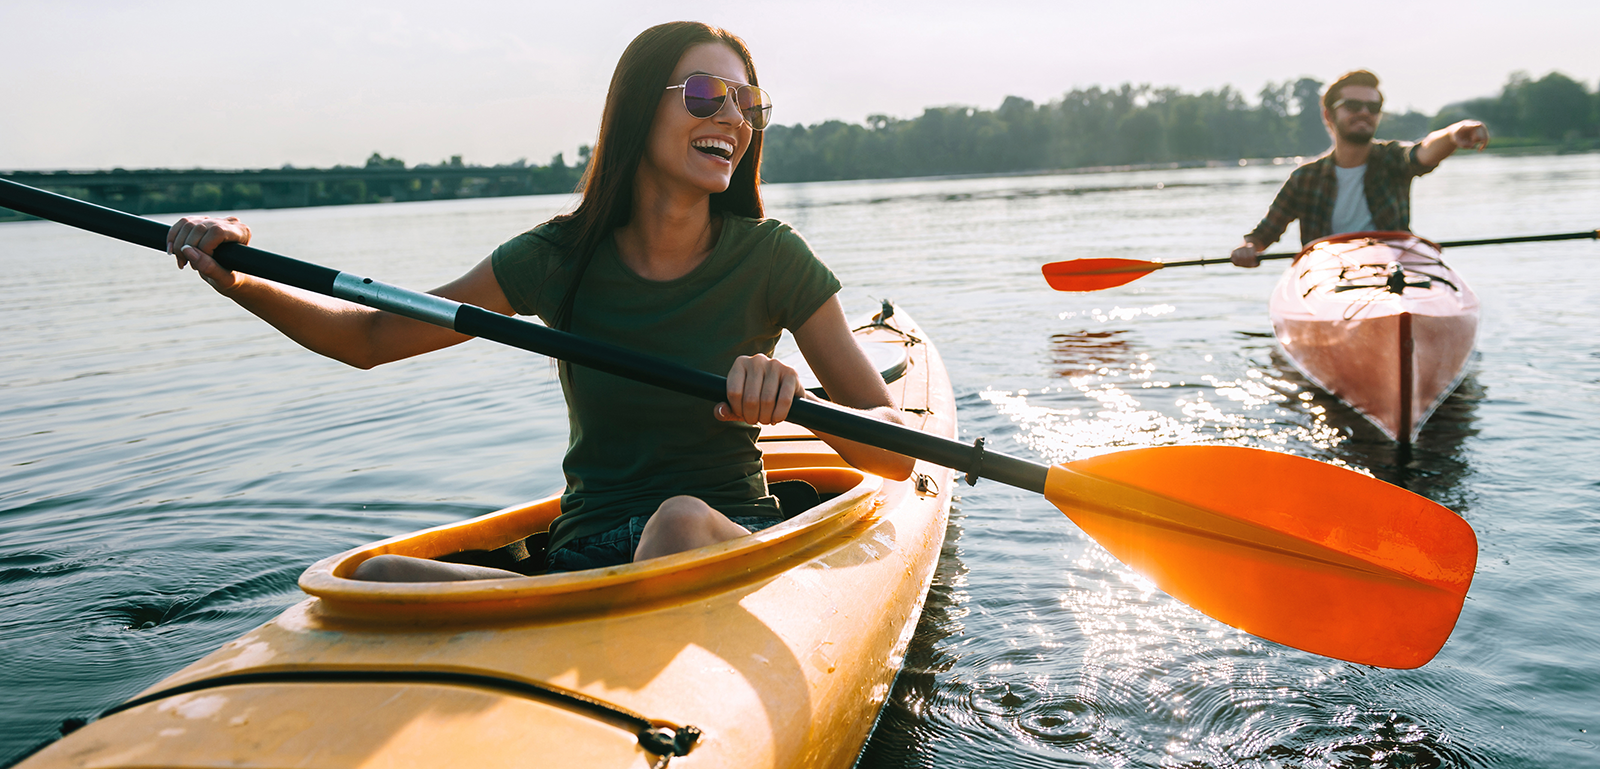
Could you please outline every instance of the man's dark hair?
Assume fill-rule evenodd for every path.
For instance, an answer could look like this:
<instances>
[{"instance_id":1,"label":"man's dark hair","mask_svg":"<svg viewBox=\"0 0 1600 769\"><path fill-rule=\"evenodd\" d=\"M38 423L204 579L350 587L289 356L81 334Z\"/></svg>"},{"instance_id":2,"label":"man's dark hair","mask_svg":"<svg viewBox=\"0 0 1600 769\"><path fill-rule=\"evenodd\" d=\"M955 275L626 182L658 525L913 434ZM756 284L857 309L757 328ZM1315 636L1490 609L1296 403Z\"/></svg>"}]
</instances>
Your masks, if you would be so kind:
<instances>
[{"instance_id":1,"label":"man's dark hair","mask_svg":"<svg viewBox=\"0 0 1600 769\"><path fill-rule=\"evenodd\" d=\"M1324 109L1330 112L1333 110L1333 104L1341 98L1341 90L1348 85L1378 88L1380 79L1372 72L1362 69L1358 69L1343 74L1330 85L1324 93L1322 101Z\"/></svg>"}]
</instances>

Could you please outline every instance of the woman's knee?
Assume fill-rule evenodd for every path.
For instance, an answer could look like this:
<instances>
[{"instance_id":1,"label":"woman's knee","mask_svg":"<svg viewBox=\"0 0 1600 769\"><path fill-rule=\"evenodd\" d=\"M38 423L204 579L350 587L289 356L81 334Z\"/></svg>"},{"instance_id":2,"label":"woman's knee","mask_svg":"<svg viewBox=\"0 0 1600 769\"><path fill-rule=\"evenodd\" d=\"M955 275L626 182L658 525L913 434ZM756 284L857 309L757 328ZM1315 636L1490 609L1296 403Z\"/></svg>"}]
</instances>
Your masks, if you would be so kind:
<instances>
[{"instance_id":1,"label":"woman's knee","mask_svg":"<svg viewBox=\"0 0 1600 769\"><path fill-rule=\"evenodd\" d=\"M713 544L747 534L747 530L732 521L700 499L690 496L677 496L665 500L647 522L635 552L635 560L642 560Z\"/></svg>"},{"instance_id":2,"label":"woman's knee","mask_svg":"<svg viewBox=\"0 0 1600 769\"><path fill-rule=\"evenodd\" d=\"M369 581L406 581L406 575L411 569L409 563L410 559L404 556L388 554L381 554L368 559L358 565L353 575L353 579Z\"/></svg>"},{"instance_id":3,"label":"woman's knee","mask_svg":"<svg viewBox=\"0 0 1600 769\"><path fill-rule=\"evenodd\" d=\"M669 498L661 503L649 522L676 527L709 523L712 519L720 514L701 499L690 496L681 495Z\"/></svg>"}]
</instances>

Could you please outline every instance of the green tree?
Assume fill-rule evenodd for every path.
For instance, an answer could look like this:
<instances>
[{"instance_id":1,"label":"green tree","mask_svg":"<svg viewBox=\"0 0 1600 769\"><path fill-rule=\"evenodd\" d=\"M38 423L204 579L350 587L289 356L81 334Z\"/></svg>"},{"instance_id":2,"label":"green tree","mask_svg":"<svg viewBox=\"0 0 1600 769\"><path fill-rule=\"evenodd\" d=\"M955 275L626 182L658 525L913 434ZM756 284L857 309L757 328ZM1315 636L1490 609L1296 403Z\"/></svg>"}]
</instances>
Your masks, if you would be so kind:
<instances>
[{"instance_id":1,"label":"green tree","mask_svg":"<svg viewBox=\"0 0 1600 769\"><path fill-rule=\"evenodd\" d=\"M1521 103L1523 110L1523 126L1527 135L1548 140L1558 140L1593 134L1595 126L1594 102L1585 85L1555 71L1538 80L1525 83L1521 90Z\"/></svg>"},{"instance_id":2,"label":"green tree","mask_svg":"<svg viewBox=\"0 0 1600 769\"><path fill-rule=\"evenodd\" d=\"M1323 82L1310 78L1299 78L1292 87L1294 99L1298 109L1295 119L1296 126L1293 150L1296 154L1305 155L1318 154L1330 147L1331 141L1322 117L1321 93L1323 86Z\"/></svg>"},{"instance_id":3,"label":"green tree","mask_svg":"<svg viewBox=\"0 0 1600 769\"><path fill-rule=\"evenodd\" d=\"M365 161L365 167L369 169L384 168L393 168L404 169L406 165L403 160L396 158L384 158L379 152L375 152Z\"/></svg>"},{"instance_id":4,"label":"green tree","mask_svg":"<svg viewBox=\"0 0 1600 769\"><path fill-rule=\"evenodd\" d=\"M1431 119L1428 115L1411 110L1401 113L1385 113L1374 136L1378 139L1397 139L1407 141L1418 141L1429 132Z\"/></svg>"}]
</instances>

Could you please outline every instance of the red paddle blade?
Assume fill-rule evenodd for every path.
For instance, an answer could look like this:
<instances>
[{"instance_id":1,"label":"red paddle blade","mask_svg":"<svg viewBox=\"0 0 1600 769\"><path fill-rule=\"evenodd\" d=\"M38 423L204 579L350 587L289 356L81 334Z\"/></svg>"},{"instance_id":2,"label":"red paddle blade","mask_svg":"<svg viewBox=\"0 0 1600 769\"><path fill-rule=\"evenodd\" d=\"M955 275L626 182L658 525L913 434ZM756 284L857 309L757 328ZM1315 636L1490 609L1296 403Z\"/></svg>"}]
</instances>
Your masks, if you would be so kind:
<instances>
[{"instance_id":1,"label":"red paddle blade","mask_svg":"<svg viewBox=\"0 0 1600 769\"><path fill-rule=\"evenodd\" d=\"M1102 290L1129 283L1163 267L1164 263L1118 258L1091 258L1056 262L1043 265L1042 272L1052 288L1059 291L1085 292Z\"/></svg>"},{"instance_id":2,"label":"red paddle blade","mask_svg":"<svg viewBox=\"0 0 1600 769\"><path fill-rule=\"evenodd\" d=\"M1361 474L1292 455L1240 447L1192 446L1133 450L1051 467L1045 495L1102 546L1169 594L1209 616L1260 637L1328 657L1389 668L1414 668L1429 662L1446 641L1458 617L1475 568L1477 545L1472 528L1453 512L1425 498Z\"/></svg>"}]
</instances>

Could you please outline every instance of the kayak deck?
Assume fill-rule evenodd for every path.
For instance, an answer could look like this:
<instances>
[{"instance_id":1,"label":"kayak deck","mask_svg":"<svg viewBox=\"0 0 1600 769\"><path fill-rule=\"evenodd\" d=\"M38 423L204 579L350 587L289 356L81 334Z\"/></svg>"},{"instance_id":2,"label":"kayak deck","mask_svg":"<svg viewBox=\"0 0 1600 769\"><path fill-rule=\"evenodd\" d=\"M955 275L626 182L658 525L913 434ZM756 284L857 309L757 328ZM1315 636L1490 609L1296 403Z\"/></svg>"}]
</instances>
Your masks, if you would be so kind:
<instances>
[{"instance_id":1,"label":"kayak deck","mask_svg":"<svg viewBox=\"0 0 1600 769\"><path fill-rule=\"evenodd\" d=\"M1441 260L1439 247L1407 232L1341 234L1312 243L1281 277L1268 304L1275 335L1286 357L1314 384L1345 402L1393 440L1409 445L1428 418L1464 377L1474 347L1479 315L1479 300L1464 280Z\"/></svg>"},{"instance_id":2,"label":"kayak deck","mask_svg":"<svg viewBox=\"0 0 1600 769\"><path fill-rule=\"evenodd\" d=\"M150 688L124 710L96 721L32 756L23 767L233 767L474 766L657 767L667 760L709 767L851 766L890 691L926 595L945 533L953 472L920 461L911 481L889 481L848 468L821 440L794 424L765 429L760 445L772 479L803 478L824 492L824 504L747 537L650 561L576 573L456 583L380 584L347 579L358 563L382 552L434 557L463 549L498 547L547 526L560 508L553 498L353 549L316 563L300 578L308 600ZM949 437L955 433L955 404L941 360L903 312L884 325L857 330L861 344L899 345L908 352L902 375L889 385L911 426ZM697 726L699 739L681 759L641 747L641 725L683 736Z\"/></svg>"}]
</instances>

